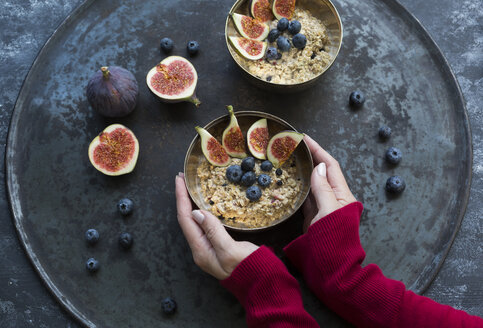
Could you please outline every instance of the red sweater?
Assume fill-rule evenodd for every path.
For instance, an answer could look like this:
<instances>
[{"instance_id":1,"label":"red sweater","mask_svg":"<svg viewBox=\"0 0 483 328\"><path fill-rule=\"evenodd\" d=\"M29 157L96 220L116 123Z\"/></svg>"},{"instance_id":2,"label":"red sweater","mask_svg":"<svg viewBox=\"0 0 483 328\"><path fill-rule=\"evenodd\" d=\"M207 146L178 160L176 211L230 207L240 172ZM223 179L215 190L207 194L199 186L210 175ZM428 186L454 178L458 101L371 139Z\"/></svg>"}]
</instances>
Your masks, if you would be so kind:
<instances>
[{"instance_id":1,"label":"red sweater","mask_svg":"<svg viewBox=\"0 0 483 328\"><path fill-rule=\"evenodd\" d=\"M309 287L328 307L350 322L359 327L421 327L430 328L483 327L483 319L435 302L428 298L406 290L402 282L386 278L378 266L371 264L361 267L365 254L359 240L359 220L362 209L362 203L352 203L334 212L318 221L309 228L308 232L290 243L284 250L291 262L302 272ZM262 246L238 265L229 277L220 283L233 293L245 308L248 327L319 327L315 321L304 309L298 284L280 260L267 248Z\"/></svg>"}]
</instances>

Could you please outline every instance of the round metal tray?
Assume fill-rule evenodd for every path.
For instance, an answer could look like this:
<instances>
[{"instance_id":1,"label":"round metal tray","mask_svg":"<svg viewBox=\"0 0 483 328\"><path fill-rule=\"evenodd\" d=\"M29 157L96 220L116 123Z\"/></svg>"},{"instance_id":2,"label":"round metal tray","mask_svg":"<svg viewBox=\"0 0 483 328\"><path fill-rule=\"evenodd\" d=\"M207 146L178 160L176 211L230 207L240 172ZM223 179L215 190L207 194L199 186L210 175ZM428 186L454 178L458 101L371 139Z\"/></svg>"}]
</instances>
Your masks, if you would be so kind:
<instances>
[{"instance_id":1,"label":"round metal tray","mask_svg":"<svg viewBox=\"0 0 483 328\"><path fill-rule=\"evenodd\" d=\"M365 205L361 226L361 239L367 254L366 263L377 262L387 276L402 281L419 294L430 284L445 258L464 214L470 188L472 155L470 132L464 101L454 76L438 48L416 19L394 0L335 1L345 28L344 43L337 61L311 89L291 95L265 93L247 82L231 59L224 41L223 26L232 1L90 0L80 6L58 29L43 48L27 76L15 107L8 138L6 161L8 193L16 228L30 260L52 294L79 322L92 327L244 327L244 313L237 301L212 278L202 272L195 266L176 219L173 177L183 168L184 155L195 133L194 125L203 125L226 112L225 105L233 104L236 110L258 110L273 113L316 139L339 160L354 193ZM160 103L149 91L144 82L147 71L160 60L159 39L169 35L175 42L174 54L186 55L185 44L194 38L200 42L202 52L191 60L200 74L198 94L203 103L199 109L188 103L171 105ZM129 118L106 120L90 110L85 95L85 87L91 74L102 65L120 65L132 71L140 84L139 106ZM110 123L122 123L133 130L140 142L140 155L134 173L119 177L104 176L90 165L87 155L88 145L95 135ZM300 234L302 217L299 213L275 229L257 234L233 234L236 239L247 239L272 246L279 255L283 246ZM301 284L307 310L324 326L343 327L348 325L324 306ZM388 198L383 188L386 178L394 173L406 178L407 189L399 198ZM386 166L383 156L388 146L398 146L404 153L403 161L396 167ZM349 93L357 88L363 90L368 98L362 110L352 110L347 106ZM116 202L123 197L131 197L136 206L133 216L123 219L116 211ZM159 302L166 296L175 297L180 309L173 317L162 316ZM125 253L118 248L117 237L121 231L130 231L134 237L133 249ZM101 233L100 244L87 248L83 236L86 229L94 227ZM100 260L101 270L95 275L86 274L85 260L92 255ZM377 137L377 129L385 123L394 130L391 140L382 144Z\"/></svg>"}]
</instances>

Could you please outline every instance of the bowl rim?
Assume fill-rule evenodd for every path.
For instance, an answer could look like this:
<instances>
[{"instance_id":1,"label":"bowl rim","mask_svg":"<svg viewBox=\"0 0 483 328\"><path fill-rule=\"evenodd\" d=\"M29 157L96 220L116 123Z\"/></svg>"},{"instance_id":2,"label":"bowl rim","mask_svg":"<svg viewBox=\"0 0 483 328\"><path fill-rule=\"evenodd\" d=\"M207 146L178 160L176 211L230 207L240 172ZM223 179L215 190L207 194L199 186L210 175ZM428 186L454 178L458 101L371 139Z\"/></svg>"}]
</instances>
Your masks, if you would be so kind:
<instances>
[{"instance_id":1,"label":"bowl rim","mask_svg":"<svg viewBox=\"0 0 483 328\"><path fill-rule=\"evenodd\" d=\"M312 78L308 80L301 82L289 84L283 84L279 83L269 82L249 72L246 68L239 64L235 58L230 50L231 46L229 39L228 32L228 27L231 16L237 7L242 3L250 0L236 0L230 9L225 22L225 40L228 51L231 57L238 67L242 69L245 73L259 81L263 82L263 83L268 85L285 86L289 87L297 86L302 87L311 83L318 79L321 76L333 65L337 58L340 52L342 46L343 38L343 26L341 18L339 13L337 9L331 0L321 0L326 3L336 18L340 30L339 35L339 40L337 50L334 57L331 61L319 74Z\"/></svg>"},{"instance_id":2,"label":"bowl rim","mask_svg":"<svg viewBox=\"0 0 483 328\"><path fill-rule=\"evenodd\" d=\"M279 220L275 223L267 226L250 228L244 227L236 227L228 225L222 222L223 226L229 230L241 232L258 232L270 229L290 219L301 207L306 200L311 190L311 184L309 178L307 191L303 194L302 199L303 199L291 212L291 214ZM238 116L255 116L272 120L287 126L291 130L298 132L292 125L275 115L269 113L258 111L242 110L234 112ZM187 173L187 168L188 160L192 152L195 145L200 138L198 134L196 134L189 146L185 156L183 171ZM216 118L205 125L203 128L208 130L210 128L224 120L229 118L229 113ZM311 170L313 171L314 167L313 158L309 148L304 139L303 139L301 143L309 157ZM187 182L187 177L185 173L184 178L185 184L191 199L196 206L198 206L194 200L195 198L193 197L194 191L192 191Z\"/></svg>"}]
</instances>

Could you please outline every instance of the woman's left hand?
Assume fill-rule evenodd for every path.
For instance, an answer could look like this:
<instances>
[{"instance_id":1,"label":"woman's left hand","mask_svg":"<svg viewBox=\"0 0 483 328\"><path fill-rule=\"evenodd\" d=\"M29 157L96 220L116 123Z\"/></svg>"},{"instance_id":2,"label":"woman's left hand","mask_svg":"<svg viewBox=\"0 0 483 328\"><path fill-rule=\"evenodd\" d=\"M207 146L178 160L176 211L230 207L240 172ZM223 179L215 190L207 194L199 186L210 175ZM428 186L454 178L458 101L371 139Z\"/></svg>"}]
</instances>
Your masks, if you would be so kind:
<instances>
[{"instance_id":1,"label":"woman's left hand","mask_svg":"<svg viewBox=\"0 0 483 328\"><path fill-rule=\"evenodd\" d=\"M194 261L201 269L218 279L222 280L228 278L239 263L241 262L259 247L249 242L237 242L228 234L218 218L207 211L196 210L192 211L192 204L185 185L184 174L180 173L176 178L177 219L188 242L191 249Z\"/></svg>"}]
</instances>

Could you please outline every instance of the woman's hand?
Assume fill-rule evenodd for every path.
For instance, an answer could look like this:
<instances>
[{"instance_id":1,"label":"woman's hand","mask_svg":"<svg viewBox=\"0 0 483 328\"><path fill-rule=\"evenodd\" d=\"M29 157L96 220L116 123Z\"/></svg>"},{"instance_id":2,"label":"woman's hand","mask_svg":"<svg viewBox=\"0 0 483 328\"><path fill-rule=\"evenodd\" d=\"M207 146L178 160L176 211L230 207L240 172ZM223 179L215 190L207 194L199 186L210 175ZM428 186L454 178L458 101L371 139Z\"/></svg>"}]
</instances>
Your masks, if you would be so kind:
<instances>
[{"instance_id":1,"label":"woman's hand","mask_svg":"<svg viewBox=\"0 0 483 328\"><path fill-rule=\"evenodd\" d=\"M194 261L201 269L218 279L222 280L228 278L238 264L259 247L249 242L237 242L228 234L218 218L206 211L196 210L192 211L192 204L185 185L184 174L180 173L176 178L177 219L179 223L191 249Z\"/></svg>"},{"instance_id":2,"label":"woman's hand","mask_svg":"<svg viewBox=\"0 0 483 328\"><path fill-rule=\"evenodd\" d=\"M304 204L303 209L305 219L304 224L304 231L307 231L308 227L320 219L340 208L348 204L356 201L349 188L346 182L338 162L315 141L306 135L304 139L310 150L313 158L315 167L312 173L311 180L311 192Z\"/></svg>"}]
</instances>

